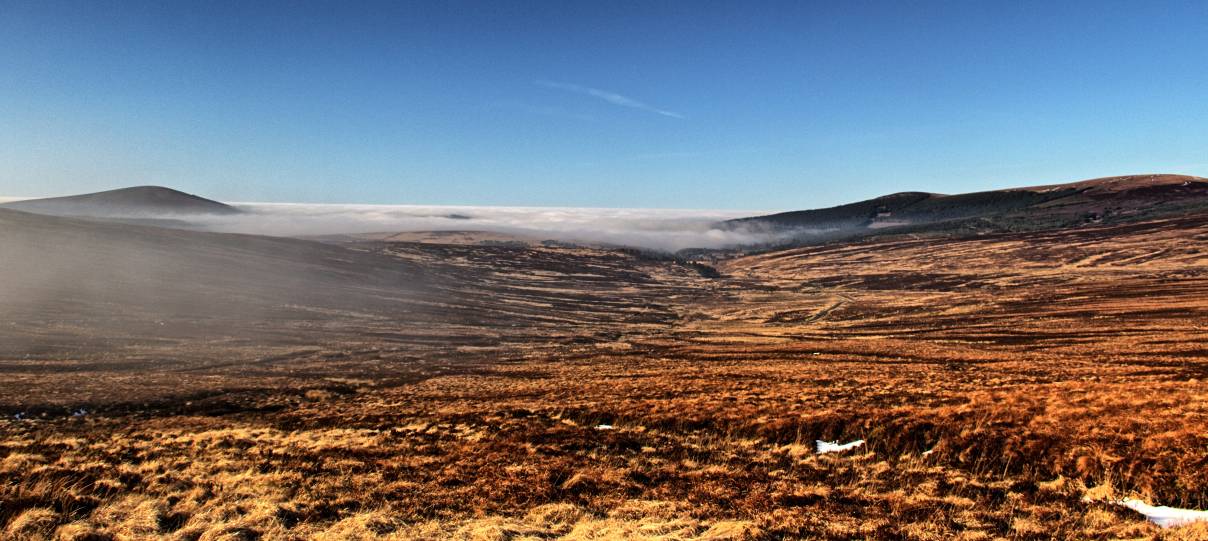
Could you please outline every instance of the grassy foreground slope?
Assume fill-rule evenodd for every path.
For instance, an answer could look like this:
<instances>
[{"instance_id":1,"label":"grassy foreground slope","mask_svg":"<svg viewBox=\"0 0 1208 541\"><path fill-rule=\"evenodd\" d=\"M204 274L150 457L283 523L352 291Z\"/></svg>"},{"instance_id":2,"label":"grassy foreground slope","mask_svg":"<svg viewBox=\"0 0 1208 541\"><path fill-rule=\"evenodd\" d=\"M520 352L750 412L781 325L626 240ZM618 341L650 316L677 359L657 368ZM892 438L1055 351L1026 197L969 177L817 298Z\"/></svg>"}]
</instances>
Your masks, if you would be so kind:
<instances>
[{"instance_id":1,"label":"grassy foreground slope","mask_svg":"<svg viewBox=\"0 0 1208 541\"><path fill-rule=\"evenodd\" d=\"M70 405L48 388L25 392L21 408L53 395L34 420L0 420L0 532L13 539L781 539L1199 539L1208 533L1203 525L1164 530L1105 500L1130 495L1158 504L1208 509L1208 230L1208 216L957 239L884 239L803 248L720 261L721 279L708 279L679 264L604 251L364 242L343 249L413 265L440 293L443 327L403 319L360 335L349 328L306 343L306 326L278 324L286 353L249 362L155 366L164 379L179 375L179 387L205 384L215 395L200 402L169 387L148 389L149 404L89 392ZM144 372L137 363L90 362L80 373L136 396ZM102 354L85 346L71 352L49 351L36 363L78 363ZM814 440L867 440L866 445L841 454L814 455ZM424 339L451 328L495 338L475 345ZM31 362L9 355L3 369L33 382ZM233 400L248 381L275 381ZM70 416L77 405L98 406L100 413ZM324 326L344 317L331 311Z\"/></svg>"}]
</instances>

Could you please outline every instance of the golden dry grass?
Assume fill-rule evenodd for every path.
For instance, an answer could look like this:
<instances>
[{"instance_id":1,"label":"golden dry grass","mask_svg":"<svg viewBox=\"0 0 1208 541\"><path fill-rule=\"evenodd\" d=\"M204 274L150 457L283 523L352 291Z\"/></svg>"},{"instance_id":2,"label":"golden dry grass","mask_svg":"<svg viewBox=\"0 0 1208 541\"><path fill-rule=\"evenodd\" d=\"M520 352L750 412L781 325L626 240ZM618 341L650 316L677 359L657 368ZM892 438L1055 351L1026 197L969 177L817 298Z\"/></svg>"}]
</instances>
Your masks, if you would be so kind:
<instances>
[{"instance_id":1,"label":"golden dry grass","mask_svg":"<svg viewBox=\"0 0 1208 541\"><path fill-rule=\"evenodd\" d=\"M706 280L673 263L602 255L570 261L554 250L514 252L566 275L636 273L594 292L618 300L609 310L550 303L568 283L553 279L543 286L493 274L515 301L547 304L543 315L562 320L553 343L535 338L542 325L515 331L524 338L479 348L410 350L401 345L343 351L325 371L319 352L297 364L314 373L289 374L289 362L255 368L281 378L224 402L223 393L187 407L170 393L136 403L99 404L102 414L0 422L0 530L11 539L854 539L1200 539L1208 535L1208 525L1162 530L1107 500L1129 494L1163 505L1208 508L1208 251L1208 222L1190 219L1065 232L991 236L964 240L898 239L792 250L716 262L727 278ZM813 441L859 439L868 444L845 454L815 455ZM472 282L484 263L470 258L444 269ZM386 244L384 249L416 262L430 248ZM224 389L241 376L234 366L209 374ZM632 319L644 297L665 317ZM95 376L113 385L118 372Z\"/></svg>"}]
</instances>

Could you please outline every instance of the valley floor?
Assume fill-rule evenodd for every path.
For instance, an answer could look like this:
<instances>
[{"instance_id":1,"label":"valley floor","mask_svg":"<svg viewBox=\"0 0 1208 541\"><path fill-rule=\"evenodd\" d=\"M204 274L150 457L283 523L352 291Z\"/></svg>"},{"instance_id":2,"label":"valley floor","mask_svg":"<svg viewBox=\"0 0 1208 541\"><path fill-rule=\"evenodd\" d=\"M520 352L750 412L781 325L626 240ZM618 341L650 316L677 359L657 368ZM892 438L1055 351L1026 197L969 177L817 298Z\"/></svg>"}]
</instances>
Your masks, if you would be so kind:
<instances>
[{"instance_id":1,"label":"valley floor","mask_svg":"<svg viewBox=\"0 0 1208 541\"><path fill-rule=\"evenodd\" d=\"M373 334L322 325L309 344L300 322L281 327L281 343L226 341L188 362L121 363L108 348L0 359L2 405L10 420L0 421L0 530L10 539L853 539L1198 539L1208 537L1208 523L1163 530L1111 500L1132 496L1156 505L1208 509L1208 217L959 239L897 238L802 248L715 261L722 278L707 278L681 262L610 251L365 242L355 247L414 264L448 290L431 299L455 299L421 324L372 320ZM815 454L815 440L867 443L843 453ZM137 352L148 359L166 358L185 341Z\"/></svg>"}]
</instances>

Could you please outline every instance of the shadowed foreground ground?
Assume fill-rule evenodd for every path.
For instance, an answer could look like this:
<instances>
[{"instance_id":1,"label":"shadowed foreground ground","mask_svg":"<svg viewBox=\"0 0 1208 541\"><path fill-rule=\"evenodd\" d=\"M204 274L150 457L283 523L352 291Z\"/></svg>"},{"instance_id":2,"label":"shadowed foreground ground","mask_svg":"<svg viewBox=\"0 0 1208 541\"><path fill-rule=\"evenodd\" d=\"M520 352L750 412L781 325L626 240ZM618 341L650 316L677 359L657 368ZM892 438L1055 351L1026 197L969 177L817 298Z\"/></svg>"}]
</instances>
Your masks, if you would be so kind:
<instances>
[{"instance_id":1,"label":"shadowed foreground ground","mask_svg":"<svg viewBox=\"0 0 1208 541\"><path fill-rule=\"evenodd\" d=\"M425 269L428 319L372 319L371 334L333 314L309 342L300 322L281 323L281 343L223 341L208 354L173 363L170 342L140 365L73 342L70 356L49 342L40 356L0 358L6 421L0 421L0 530L13 539L353 539L358 538L573 539L1024 539L1205 538L1208 526L1162 530L1106 500L1131 495L1162 506L1208 507L1208 218L952 240L902 238L797 249L715 262L724 277L712 280L679 263L604 251L365 242L355 248ZM816 440L867 440L867 445L842 454L814 455ZM34 420L10 420L20 410Z\"/></svg>"}]
</instances>

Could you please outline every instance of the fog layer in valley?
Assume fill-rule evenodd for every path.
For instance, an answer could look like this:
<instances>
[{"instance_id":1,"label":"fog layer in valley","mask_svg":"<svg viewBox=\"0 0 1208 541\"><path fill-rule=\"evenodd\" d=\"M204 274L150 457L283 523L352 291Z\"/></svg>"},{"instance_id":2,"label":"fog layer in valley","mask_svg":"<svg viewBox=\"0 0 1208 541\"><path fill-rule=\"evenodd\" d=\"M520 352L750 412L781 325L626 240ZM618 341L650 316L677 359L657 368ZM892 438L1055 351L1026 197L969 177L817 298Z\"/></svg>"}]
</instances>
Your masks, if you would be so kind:
<instances>
[{"instance_id":1,"label":"fog layer in valley","mask_svg":"<svg viewBox=\"0 0 1208 541\"><path fill-rule=\"evenodd\" d=\"M761 214L756 211L527 207L499 207L258 203L236 203L237 207L246 212L236 215L208 215L189 219L207 230L280 236L310 236L381 232L431 231L487 231L511 234L544 240L549 239L569 242L614 244L672 251L688 248L716 248L775 240L772 234L719 228L714 225L723 220Z\"/></svg>"}]
</instances>

